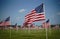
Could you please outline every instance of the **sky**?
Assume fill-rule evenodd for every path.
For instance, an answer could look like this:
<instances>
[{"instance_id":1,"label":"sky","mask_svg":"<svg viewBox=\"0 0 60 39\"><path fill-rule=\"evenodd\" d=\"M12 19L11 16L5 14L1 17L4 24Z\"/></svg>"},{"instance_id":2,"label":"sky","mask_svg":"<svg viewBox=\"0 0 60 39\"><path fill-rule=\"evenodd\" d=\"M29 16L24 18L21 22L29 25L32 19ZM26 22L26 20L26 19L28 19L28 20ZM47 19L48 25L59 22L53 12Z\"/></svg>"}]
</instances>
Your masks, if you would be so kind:
<instances>
[{"instance_id":1,"label":"sky","mask_svg":"<svg viewBox=\"0 0 60 39\"><path fill-rule=\"evenodd\" d=\"M10 21L13 26L16 22L18 25L23 25L25 18L26 15L30 12L31 12L31 10L35 8L41 4L42 3L44 3L44 7L46 20L45 20L45 22L48 18L49 19L51 24L60 24L60 0L0 0L0 21L1 21L5 20L9 15L10 17ZM38 21L39 22L34 22L35 25L41 25L44 21Z\"/></svg>"}]
</instances>

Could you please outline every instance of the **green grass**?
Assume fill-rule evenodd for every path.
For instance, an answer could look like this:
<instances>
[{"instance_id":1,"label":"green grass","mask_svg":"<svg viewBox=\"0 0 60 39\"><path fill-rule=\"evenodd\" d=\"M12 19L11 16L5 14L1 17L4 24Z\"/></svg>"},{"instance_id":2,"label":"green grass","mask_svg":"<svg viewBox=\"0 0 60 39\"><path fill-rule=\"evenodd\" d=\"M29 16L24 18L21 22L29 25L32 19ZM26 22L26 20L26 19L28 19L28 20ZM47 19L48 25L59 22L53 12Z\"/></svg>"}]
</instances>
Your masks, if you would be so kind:
<instances>
[{"instance_id":1,"label":"green grass","mask_svg":"<svg viewBox=\"0 0 60 39\"><path fill-rule=\"evenodd\" d=\"M29 30L31 31L27 30L17 30L19 31L13 30L0 30L0 39L46 39L46 31L44 29L40 29L42 30ZM48 39L60 39L60 29L56 29L54 30L52 29L47 31L48 33Z\"/></svg>"}]
</instances>

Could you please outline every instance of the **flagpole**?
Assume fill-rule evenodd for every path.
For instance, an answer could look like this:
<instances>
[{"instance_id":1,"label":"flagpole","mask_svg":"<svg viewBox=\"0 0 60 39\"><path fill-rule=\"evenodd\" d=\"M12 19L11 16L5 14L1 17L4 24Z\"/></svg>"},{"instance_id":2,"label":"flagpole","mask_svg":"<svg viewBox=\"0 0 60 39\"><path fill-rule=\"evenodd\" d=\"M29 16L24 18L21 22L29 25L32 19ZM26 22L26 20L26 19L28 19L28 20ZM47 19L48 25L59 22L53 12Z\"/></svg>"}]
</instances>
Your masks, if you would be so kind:
<instances>
[{"instance_id":1,"label":"flagpole","mask_svg":"<svg viewBox=\"0 0 60 39\"><path fill-rule=\"evenodd\" d=\"M10 39L11 39L11 28L10 30ZM11 26L10 25L10 27L11 27Z\"/></svg>"},{"instance_id":2,"label":"flagpole","mask_svg":"<svg viewBox=\"0 0 60 39\"><path fill-rule=\"evenodd\" d=\"M28 32L30 33L30 28L31 24L28 24L28 30L29 28Z\"/></svg>"},{"instance_id":3,"label":"flagpole","mask_svg":"<svg viewBox=\"0 0 60 39\"><path fill-rule=\"evenodd\" d=\"M46 29L46 24L45 22L45 26L46 34L46 39L48 39L47 28ZM45 16L45 5L43 3L44 14Z\"/></svg>"},{"instance_id":4,"label":"flagpole","mask_svg":"<svg viewBox=\"0 0 60 39\"><path fill-rule=\"evenodd\" d=\"M45 21L45 25L46 35L46 39L48 39L48 32L46 31L48 31L46 22Z\"/></svg>"}]
</instances>

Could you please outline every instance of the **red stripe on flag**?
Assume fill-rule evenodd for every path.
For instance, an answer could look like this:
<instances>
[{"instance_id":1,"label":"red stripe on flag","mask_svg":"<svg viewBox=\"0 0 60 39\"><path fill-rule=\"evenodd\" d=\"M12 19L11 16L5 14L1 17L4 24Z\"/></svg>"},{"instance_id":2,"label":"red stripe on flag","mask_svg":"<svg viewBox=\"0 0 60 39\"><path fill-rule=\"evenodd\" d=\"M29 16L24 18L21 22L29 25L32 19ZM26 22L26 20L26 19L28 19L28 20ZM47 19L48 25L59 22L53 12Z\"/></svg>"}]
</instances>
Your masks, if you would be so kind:
<instances>
[{"instance_id":1,"label":"red stripe on flag","mask_svg":"<svg viewBox=\"0 0 60 39\"><path fill-rule=\"evenodd\" d=\"M4 22L5 27L6 26L10 25L10 21L5 21L7 22Z\"/></svg>"},{"instance_id":2,"label":"red stripe on flag","mask_svg":"<svg viewBox=\"0 0 60 39\"><path fill-rule=\"evenodd\" d=\"M0 25L0 26L4 26L4 22L3 21Z\"/></svg>"}]
</instances>

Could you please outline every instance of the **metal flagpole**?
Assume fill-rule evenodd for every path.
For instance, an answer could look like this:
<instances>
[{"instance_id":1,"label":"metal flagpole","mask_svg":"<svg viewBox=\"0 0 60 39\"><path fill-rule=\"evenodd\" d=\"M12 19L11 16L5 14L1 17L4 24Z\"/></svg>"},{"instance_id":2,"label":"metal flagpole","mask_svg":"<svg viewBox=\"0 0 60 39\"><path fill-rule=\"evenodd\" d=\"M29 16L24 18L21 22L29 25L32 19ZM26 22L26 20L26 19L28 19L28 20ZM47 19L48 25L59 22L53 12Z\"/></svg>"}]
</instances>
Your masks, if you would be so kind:
<instances>
[{"instance_id":1,"label":"metal flagpole","mask_svg":"<svg viewBox=\"0 0 60 39\"><path fill-rule=\"evenodd\" d=\"M46 34L46 39L48 39L47 28L46 29L46 24L45 22L45 26ZM43 3L44 14L45 16L45 5Z\"/></svg>"},{"instance_id":2,"label":"metal flagpole","mask_svg":"<svg viewBox=\"0 0 60 39\"><path fill-rule=\"evenodd\" d=\"M48 39L47 27L46 23L45 21L45 25L46 33L46 39Z\"/></svg>"},{"instance_id":3,"label":"metal flagpole","mask_svg":"<svg viewBox=\"0 0 60 39\"><path fill-rule=\"evenodd\" d=\"M28 31L30 34L30 25L32 24L28 24Z\"/></svg>"},{"instance_id":4,"label":"metal flagpole","mask_svg":"<svg viewBox=\"0 0 60 39\"><path fill-rule=\"evenodd\" d=\"M48 39L47 28L46 29L46 39Z\"/></svg>"},{"instance_id":5,"label":"metal flagpole","mask_svg":"<svg viewBox=\"0 0 60 39\"><path fill-rule=\"evenodd\" d=\"M11 24L10 22L10 29L9 27L10 33L10 39L11 39L11 27L12 29Z\"/></svg>"}]
</instances>

